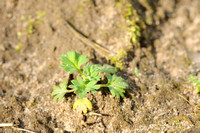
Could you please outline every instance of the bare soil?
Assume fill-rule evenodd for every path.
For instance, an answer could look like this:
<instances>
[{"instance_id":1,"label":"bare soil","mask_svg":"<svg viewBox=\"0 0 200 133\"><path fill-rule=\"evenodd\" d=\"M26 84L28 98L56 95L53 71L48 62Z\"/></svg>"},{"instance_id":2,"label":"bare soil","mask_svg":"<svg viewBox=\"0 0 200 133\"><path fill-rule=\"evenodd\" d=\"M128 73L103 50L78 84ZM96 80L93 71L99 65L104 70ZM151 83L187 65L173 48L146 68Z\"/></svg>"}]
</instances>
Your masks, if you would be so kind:
<instances>
[{"instance_id":1,"label":"bare soil","mask_svg":"<svg viewBox=\"0 0 200 133\"><path fill-rule=\"evenodd\" d=\"M143 0L134 1L122 0L118 1L112 0L59 0L55 1L51 0L1 0L0 3L0 111L0 123L14 123L15 127L35 132L43 133L84 132L106 132L110 133L119 132L127 133L132 132L200 132L200 96L195 91L195 87L187 81L191 74L200 77L200 0L152 0L147 1ZM81 54L86 54L89 58L92 64L97 63L101 64L110 62L106 60L104 55L75 37L66 25L66 21L70 21L75 28L86 36L106 48L112 53L116 52L118 49L127 48L129 51L125 61L123 70L119 70L118 74L127 80L129 86L126 90L125 99L119 99L111 96L108 90L101 90L96 94L91 93L86 96L93 104L93 109L87 114L82 114L72 108L74 101L79 97L73 94L66 95L62 101L53 102L51 94L53 87L66 79L73 79L77 75L70 75L59 68L60 62L60 56L68 51L75 51ZM140 39L140 47L130 46L130 39L126 36L128 31L122 10L126 10L128 3L132 5L132 9L138 12L142 22L139 24L142 28L142 35ZM0 127L0 132L6 133L21 132L20 130L9 127ZM139 70L139 77L135 77L134 70L137 66ZM28 27L32 24L32 33L28 33ZM39 17L41 12L45 12L45 16ZM117 7L116 2L122 5Z\"/></svg>"}]
</instances>

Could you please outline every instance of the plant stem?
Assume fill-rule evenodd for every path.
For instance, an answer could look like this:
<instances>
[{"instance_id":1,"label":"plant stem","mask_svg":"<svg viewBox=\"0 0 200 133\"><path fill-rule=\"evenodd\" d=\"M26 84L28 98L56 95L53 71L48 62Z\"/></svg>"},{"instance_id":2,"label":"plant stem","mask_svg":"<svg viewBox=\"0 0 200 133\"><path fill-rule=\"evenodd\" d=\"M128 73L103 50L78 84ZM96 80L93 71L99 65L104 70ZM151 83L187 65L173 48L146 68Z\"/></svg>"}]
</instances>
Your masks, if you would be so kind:
<instances>
[{"instance_id":1,"label":"plant stem","mask_svg":"<svg viewBox=\"0 0 200 133\"><path fill-rule=\"evenodd\" d=\"M108 84L100 84L99 83L100 87L108 87L110 85Z\"/></svg>"},{"instance_id":2,"label":"plant stem","mask_svg":"<svg viewBox=\"0 0 200 133\"><path fill-rule=\"evenodd\" d=\"M77 69L80 74L81 75L84 80L86 77L82 72L80 69Z\"/></svg>"},{"instance_id":3,"label":"plant stem","mask_svg":"<svg viewBox=\"0 0 200 133\"><path fill-rule=\"evenodd\" d=\"M71 90L67 90L67 93L70 93L75 91L77 89L73 89Z\"/></svg>"}]
</instances>

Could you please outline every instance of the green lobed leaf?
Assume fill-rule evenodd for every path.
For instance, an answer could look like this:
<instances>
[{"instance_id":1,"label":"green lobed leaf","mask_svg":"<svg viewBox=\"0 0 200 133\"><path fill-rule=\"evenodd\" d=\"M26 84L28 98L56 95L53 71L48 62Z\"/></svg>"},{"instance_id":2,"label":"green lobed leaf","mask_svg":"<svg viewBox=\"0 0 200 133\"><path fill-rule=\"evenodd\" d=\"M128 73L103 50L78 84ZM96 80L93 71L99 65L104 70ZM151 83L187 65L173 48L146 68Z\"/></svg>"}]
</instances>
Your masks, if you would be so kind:
<instances>
[{"instance_id":1,"label":"green lobed leaf","mask_svg":"<svg viewBox=\"0 0 200 133\"><path fill-rule=\"evenodd\" d=\"M78 83L80 86L84 86L85 84L83 80L80 76L77 77Z\"/></svg>"},{"instance_id":2,"label":"green lobed leaf","mask_svg":"<svg viewBox=\"0 0 200 133\"><path fill-rule=\"evenodd\" d=\"M100 88L100 86L95 84L98 82L94 80L92 81L86 82L85 83L81 77L77 77L77 80L79 81L73 80L72 81L72 85L69 85L69 88L77 89L73 92L76 94L79 94L79 98L83 98L88 92L93 91L91 92L96 92L96 90Z\"/></svg>"},{"instance_id":3,"label":"green lobed leaf","mask_svg":"<svg viewBox=\"0 0 200 133\"><path fill-rule=\"evenodd\" d=\"M78 59L78 66L80 66L86 63L87 61L88 63L88 60L86 56L87 55L80 55Z\"/></svg>"},{"instance_id":4,"label":"green lobed leaf","mask_svg":"<svg viewBox=\"0 0 200 133\"><path fill-rule=\"evenodd\" d=\"M68 72L73 73L78 70L80 70L81 65L82 65L87 62L88 62L88 58L87 60L86 55L80 55L80 54L73 51L68 51L67 54L63 54L61 57L62 65L60 67L64 69L64 70Z\"/></svg>"},{"instance_id":5,"label":"green lobed leaf","mask_svg":"<svg viewBox=\"0 0 200 133\"><path fill-rule=\"evenodd\" d=\"M104 64L99 71L99 72L112 73L113 74L117 72L117 69L114 67L110 65L106 64Z\"/></svg>"},{"instance_id":6,"label":"green lobed leaf","mask_svg":"<svg viewBox=\"0 0 200 133\"><path fill-rule=\"evenodd\" d=\"M99 81L101 77L99 74L100 66L101 65L90 65L89 63L83 68L83 72L85 76L86 75L88 80L91 81L92 80Z\"/></svg>"},{"instance_id":7,"label":"green lobed leaf","mask_svg":"<svg viewBox=\"0 0 200 133\"><path fill-rule=\"evenodd\" d=\"M110 91L113 96L117 96L118 98L122 97L123 99L125 91L124 89L127 87L128 87L128 85L123 78L119 77L115 75L112 75L112 76L109 74L107 74L108 82L109 85L108 86Z\"/></svg>"},{"instance_id":8,"label":"green lobed leaf","mask_svg":"<svg viewBox=\"0 0 200 133\"><path fill-rule=\"evenodd\" d=\"M58 99L60 102L61 100L68 91L67 89L67 85L68 81L67 80L59 84L59 88L58 86L55 86L53 89L53 91L51 95L54 96L53 101L56 101Z\"/></svg>"},{"instance_id":9,"label":"green lobed leaf","mask_svg":"<svg viewBox=\"0 0 200 133\"><path fill-rule=\"evenodd\" d=\"M97 82L98 81L92 81L88 82L86 86L87 88L91 88L94 87Z\"/></svg>"},{"instance_id":10,"label":"green lobed leaf","mask_svg":"<svg viewBox=\"0 0 200 133\"><path fill-rule=\"evenodd\" d=\"M96 89L97 91L100 87L100 85L96 85L97 81L91 81L86 85L86 89L89 91L95 92L96 94Z\"/></svg>"},{"instance_id":11,"label":"green lobed leaf","mask_svg":"<svg viewBox=\"0 0 200 133\"><path fill-rule=\"evenodd\" d=\"M78 81L74 80L70 81L72 82L74 87L78 86L79 86L80 83ZM71 87L71 86L72 85L68 86ZM76 88L74 88L74 89L75 89Z\"/></svg>"}]
</instances>

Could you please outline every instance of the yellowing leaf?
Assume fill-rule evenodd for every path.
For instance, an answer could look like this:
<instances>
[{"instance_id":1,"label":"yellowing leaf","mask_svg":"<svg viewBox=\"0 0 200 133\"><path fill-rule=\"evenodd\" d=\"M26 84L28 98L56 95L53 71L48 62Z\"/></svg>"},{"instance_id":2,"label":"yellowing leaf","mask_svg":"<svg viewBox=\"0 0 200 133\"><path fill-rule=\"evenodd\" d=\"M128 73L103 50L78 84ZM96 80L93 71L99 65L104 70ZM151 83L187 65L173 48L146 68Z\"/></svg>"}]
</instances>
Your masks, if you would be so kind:
<instances>
[{"instance_id":1,"label":"yellowing leaf","mask_svg":"<svg viewBox=\"0 0 200 133\"><path fill-rule=\"evenodd\" d=\"M87 113L87 109L91 109L90 110L92 109L92 104L88 99L84 98L82 99L80 99L76 100L74 104L73 105L73 109L76 109L78 107L82 110L85 115Z\"/></svg>"}]
</instances>

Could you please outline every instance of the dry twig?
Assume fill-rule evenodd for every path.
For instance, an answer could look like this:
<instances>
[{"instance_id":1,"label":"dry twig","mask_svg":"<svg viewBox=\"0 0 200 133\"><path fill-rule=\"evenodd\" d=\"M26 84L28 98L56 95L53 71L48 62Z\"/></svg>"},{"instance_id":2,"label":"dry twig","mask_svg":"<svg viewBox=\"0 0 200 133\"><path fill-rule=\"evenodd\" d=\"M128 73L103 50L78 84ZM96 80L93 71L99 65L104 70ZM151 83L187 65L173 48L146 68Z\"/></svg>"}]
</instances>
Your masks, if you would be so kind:
<instances>
[{"instance_id":1,"label":"dry twig","mask_svg":"<svg viewBox=\"0 0 200 133\"><path fill-rule=\"evenodd\" d=\"M110 51L99 44L98 44L95 42L90 40L84 35L74 28L74 26L72 26L72 24L67 21L66 21L65 25L66 23L66 25L69 29L74 35L74 36L83 42L87 45L95 49L99 54L103 56L108 60L109 60Z\"/></svg>"},{"instance_id":2,"label":"dry twig","mask_svg":"<svg viewBox=\"0 0 200 133\"><path fill-rule=\"evenodd\" d=\"M13 123L0 123L0 127L10 127L14 129L15 130L24 131L30 133L37 133L26 129L15 127Z\"/></svg>"}]
</instances>

